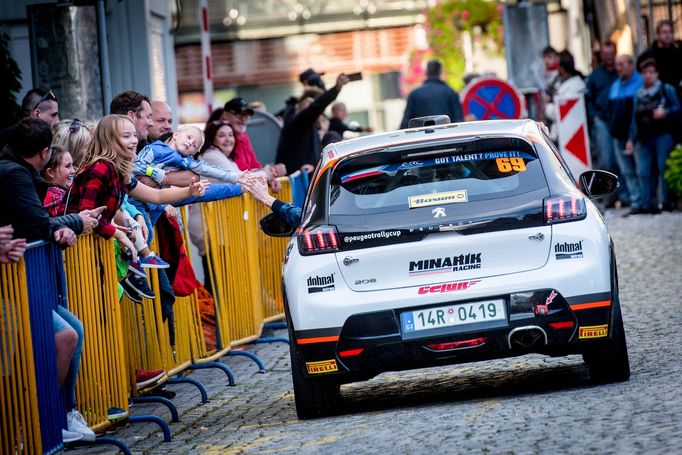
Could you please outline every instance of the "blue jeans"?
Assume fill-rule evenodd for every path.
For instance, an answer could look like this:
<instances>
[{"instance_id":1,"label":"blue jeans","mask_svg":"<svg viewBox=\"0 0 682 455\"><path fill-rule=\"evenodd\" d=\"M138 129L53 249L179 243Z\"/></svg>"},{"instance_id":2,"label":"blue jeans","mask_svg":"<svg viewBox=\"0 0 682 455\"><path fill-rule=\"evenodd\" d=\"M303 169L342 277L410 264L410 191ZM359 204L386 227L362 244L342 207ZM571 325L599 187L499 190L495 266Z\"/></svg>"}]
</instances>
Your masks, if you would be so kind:
<instances>
[{"instance_id":1,"label":"blue jeans","mask_svg":"<svg viewBox=\"0 0 682 455\"><path fill-rule=\"evenodd\" d=\"M592 131L592 142L596 150L596 154L598 162L596 167L600 169L615 173L619 172L618 171L614 148L614 141L609 131L609 128L607 123L601 119L594 121Z\"/></svg>"},{"instance_id":2,"label":"blue jeans","mask_svg":"<svg viewBox=\"0 0 682 455\"><path fill-rule=\"evenodd\" d=\"M625 154L625 149L626 141L615 139L613 145L614 147L616 160L623 180L628 190L632 209L633 208L642 208L641 192L637 174L637 164L633 154L629 155Z\"/></svg>"},{"instance_id":3,"label":"blue jeans","mask_svg":"<svg viewBox=\"0 0 682 455\"><path fill-rule=\"evenodd\" d=\"M674 146L673 138L671 134L663 134L638 140L635 151L637 160L637 166L641 190L642 202L642 207L648 209L657 208L656 195L656 182L654 179L654 169L656 168L658 172L658 181L659 197L660 203L664 206L670 205L671 201L664 178L664 174L666 162Z\"/></svg>"},{"instance_id":4,"label":"blue jeans","mask_svg":"<svg viewBox=\"0 0 682 455\"><path fill-rule=\"evenodd\" d=\"M67 409L70 410L77 408L75 391L77 378L81 359L84 336L84 330L82 322L65 307L58 305L56 311L53 310L53 329L55 333L71 328L75 331L78 337L76 348L70 362L69 369L64 384L67 394Z\"/></svg>"}]
</instances>

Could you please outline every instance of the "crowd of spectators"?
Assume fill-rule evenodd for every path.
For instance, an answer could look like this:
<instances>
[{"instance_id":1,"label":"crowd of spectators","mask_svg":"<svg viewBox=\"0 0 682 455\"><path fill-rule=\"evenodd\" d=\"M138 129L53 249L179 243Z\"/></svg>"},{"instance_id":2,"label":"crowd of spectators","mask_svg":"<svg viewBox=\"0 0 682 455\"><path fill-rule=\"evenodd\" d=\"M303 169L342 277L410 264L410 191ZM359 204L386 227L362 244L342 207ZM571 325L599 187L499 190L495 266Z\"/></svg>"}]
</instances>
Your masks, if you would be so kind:
<instances>
[{"instance_id":1,"label":"crowd of spectators","mask_svg":"<svg viewBox=\"0 0 682 455\"><path fill-rule=\"evenodd\" d=\"M169 225L178 232L182 226L176 207L193 204L190 213L190 228L196 243L203 249L199 203L241 195L251 181L279 189L277 178L287 173L283 164L260 166L246 132L247 123L253 112L241 98L234 98L214 114L203 130L192 125L173 129L173 111L164 101L153 101L141 93L126 91L116 96L109 107L109 114L96 121L59 120L59 99L52 90L31 89L22 100L24 118L2 132L0 159L0 198L4 210L0 212L0 263L18 262L31 241L55 242L65 249L75 245L80 235L93 233L105 239L113 238L116 253L119 299L123 294L136 303L160 293L163 317L172 319L175 296L174 280L178 274L173 252L166 259L150 248L154 227L161 217L176 221ZM68 410L62 435L64 441L94 440L95 436L77 407L75 389L86 327L69 311L67 306L59 305L52 315L56 350L57 378L64 391ZM162 370L151 371L137 370L135 379L138 390L153 387L167 374ZM159 289L155 290L148 284L146 271L149 267L159 269ZM159 251L168 251L183 245L164 245L159 237Z\"/></svg>"},{"instance_id":2,"label":"crowd of spectators","mask_svg":"<svg viewBox=\"0 0 682 455\"><path fill-rule=\"evenodd\" d=\"M619 192L606 201L606 206L631 207L625 215L655 214L675 209L663 176L667 160L676 143L682 139L682 114L680 104L682 73L682 42L674 40L672 21L662 20L656 24L656 38L652 45L637 57L626 54L617 55L616 45L609 40L601 45L595 67L586 78L575 69L572 56L566 51L558 52L548 46L543 52L545 66L547 123L556 122L554 101L558 98L585 96L593 156L593 166L617 174L620 178ZM555 124L551 126L552 138L557 139Z\"/></svg>"}]
</instances>

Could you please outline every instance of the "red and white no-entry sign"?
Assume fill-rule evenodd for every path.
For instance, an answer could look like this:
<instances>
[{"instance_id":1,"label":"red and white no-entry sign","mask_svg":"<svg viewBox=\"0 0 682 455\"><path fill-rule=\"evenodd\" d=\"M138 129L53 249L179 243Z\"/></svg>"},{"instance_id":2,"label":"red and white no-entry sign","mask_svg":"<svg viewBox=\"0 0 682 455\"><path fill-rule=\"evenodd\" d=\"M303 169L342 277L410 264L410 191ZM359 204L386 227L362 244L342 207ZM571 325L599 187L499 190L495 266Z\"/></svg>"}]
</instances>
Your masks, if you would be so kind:
<instances>
[{"instance_id":1,"label":"red and white no-entry sign","mask_svg":"<svg viewBox=\"0 0 682 455\"><path fill-rule=\"evenodd\" d=\"M557 110L559 148L571 171L576 178L582 173L592 168L591 156L590 154L584 98L580 97L562 98L555 99Z\"/></svg>"}]
</instances>

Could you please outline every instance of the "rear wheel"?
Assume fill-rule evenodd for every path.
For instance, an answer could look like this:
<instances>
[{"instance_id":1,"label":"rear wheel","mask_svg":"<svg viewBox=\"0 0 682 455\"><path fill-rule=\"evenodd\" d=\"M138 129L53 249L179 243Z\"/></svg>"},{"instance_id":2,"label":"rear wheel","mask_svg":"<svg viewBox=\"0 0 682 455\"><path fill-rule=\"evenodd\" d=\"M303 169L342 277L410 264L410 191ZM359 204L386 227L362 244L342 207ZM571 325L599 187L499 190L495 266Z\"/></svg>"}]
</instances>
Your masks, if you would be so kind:
<instances>
[{"instance_id":1,"label":"rear wheel","mask_svg":"<svg viewBox=\"0 0 682 455\"><path fill-rule=\"evenodd\" d=\"M290 348L292 379L293 383L296 409L297 415L299 419L308 419L326 416L334 413L340 392L340 384L332 382L317 380L313 380L305 377L303 371L304 365L294 347L294 338L290 338Z\"/></svg>"},{"instance_id":2,"label":"rear wheel","mask_svg":"<svg viewBox=\"0 0 682 455\"><path fill-rule=\"evenodd\" d=\"M613 315L611 324L612 336L608 339L599 341L590 347L590 350L583 353L584 360L588 367L592 380L601 383L625 381L629 379L630 375L629 359L625 334L621 310L618 293L617 275L615 271L612 273L613 305ZM613 257L613 269L617 268Z\"/></svg>"}]
</instances>

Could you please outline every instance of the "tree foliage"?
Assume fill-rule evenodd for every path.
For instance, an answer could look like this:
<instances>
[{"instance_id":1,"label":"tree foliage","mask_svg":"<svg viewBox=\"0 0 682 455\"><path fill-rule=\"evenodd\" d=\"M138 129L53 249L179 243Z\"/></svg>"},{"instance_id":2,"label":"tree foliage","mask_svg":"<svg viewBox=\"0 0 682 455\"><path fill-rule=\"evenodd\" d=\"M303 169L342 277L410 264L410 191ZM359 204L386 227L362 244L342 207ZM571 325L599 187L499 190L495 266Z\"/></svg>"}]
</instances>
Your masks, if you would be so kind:
<instances>
[{"instance_id":1,"label":"tree foliage","mask_svg":"<svg viewBox=\"0 0 682 455\"><path fill-rule=\"evenodd\" d=\"M465 69L465 59L462 45L461 32L466 31L471 32L476 27L480 27L482 34L493 37L499 48L503 48L503 32L501 20L501 7L493 1L485 0L445 0L427 11L427 35L433 58L441 60L447 75L447 80L449 84L458 89L462 87L461 77Z\"/></svg>"},{"instance_id":2,"label":"tree foliage","mask_svg":"<svg viewBox=\"0 0 682 455\"><path fill-rule=\"evenodd\" d=\"M678 198L682 198L682 145L678 145L671 153L667 161L664 176L666 182L669 188Z\"/></svg>"}]
</instances>

